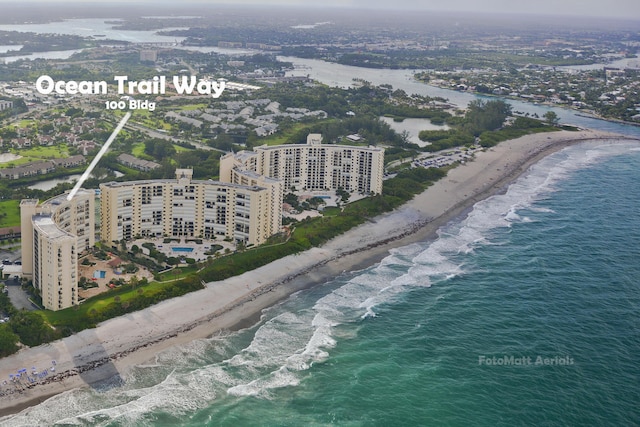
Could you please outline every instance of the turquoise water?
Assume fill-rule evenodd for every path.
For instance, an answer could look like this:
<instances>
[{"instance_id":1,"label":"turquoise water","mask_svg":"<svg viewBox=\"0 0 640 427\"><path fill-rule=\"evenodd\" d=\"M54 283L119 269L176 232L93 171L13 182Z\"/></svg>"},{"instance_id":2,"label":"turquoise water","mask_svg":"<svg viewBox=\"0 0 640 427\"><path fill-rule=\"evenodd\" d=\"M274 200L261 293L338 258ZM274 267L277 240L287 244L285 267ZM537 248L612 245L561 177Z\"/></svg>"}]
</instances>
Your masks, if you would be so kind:
<instances>
[{"instance_id":1,"label":"turquoise water","mask_svg":"<svg viewBox=\"0 0 640 427\"><path fill-rule=\"evenodd\" d=\"M173 247L170 249L174 252L192 252L194 249L190 247Z\"/></svg>"},{"instance_id":2,"label":"turquoise water","mask_svg":"<svg viewBox=\"0 0 640 427\"><path fill-rule=\"evenodd\" d=\"M640 292L640 144L601 144L574 146L546 158L502 194L478 203L468 215L444 227L436 240L396 249L380 263L365 270L341 275L327 284L296 294L283 303L266 311L261 322L250 329L195 342L160 354L154 363L138 367L119 385L106 384L102 390L78 390L57 397L5 421L5 425L58 425L308 426L505 426L524 425L547 426L640 425L640 324L638 318Z\"/></svg>"}]
</instances>

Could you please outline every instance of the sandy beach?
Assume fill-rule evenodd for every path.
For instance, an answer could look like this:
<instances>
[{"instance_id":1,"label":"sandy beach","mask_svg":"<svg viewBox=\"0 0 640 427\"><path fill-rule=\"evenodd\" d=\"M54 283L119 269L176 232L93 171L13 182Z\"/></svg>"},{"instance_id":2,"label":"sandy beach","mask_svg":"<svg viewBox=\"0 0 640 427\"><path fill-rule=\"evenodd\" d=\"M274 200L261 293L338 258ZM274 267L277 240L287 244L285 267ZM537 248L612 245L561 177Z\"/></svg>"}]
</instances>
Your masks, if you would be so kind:
<instances>
[{"instance_id":1,"label":"sandy beach","mask_svg":"<svg viewBox=\"0 0 640 427\"><path fill-rule=\"evenodd\" d=\"M41 402L52 396L77 387L90 387L106 379L124 377L131 366L152 362L157 354L167 348L251 325L259 319L261 311L297 291L327 280L343 272L363 268L380 260L393 248L433 238L438 228L463 214L478 201L500 192L538 160L566 146L587 140L630 139L622 136L584 130L577 132L561 132L537 134L501 143L497 146L477 154L473 161L451 170L447 176L394 212L383 215L332 240L321 247L284 258L250 272L219 282L208 283L205 289L161 303L141 311L103 322L98 327L49 344L23 350L12 356L0 359L0 417L15 413ZM33 382L22 376L19 382L10 382L10 375L15 375L21 369L26 369Z\"/></svg>"}]
</instances>

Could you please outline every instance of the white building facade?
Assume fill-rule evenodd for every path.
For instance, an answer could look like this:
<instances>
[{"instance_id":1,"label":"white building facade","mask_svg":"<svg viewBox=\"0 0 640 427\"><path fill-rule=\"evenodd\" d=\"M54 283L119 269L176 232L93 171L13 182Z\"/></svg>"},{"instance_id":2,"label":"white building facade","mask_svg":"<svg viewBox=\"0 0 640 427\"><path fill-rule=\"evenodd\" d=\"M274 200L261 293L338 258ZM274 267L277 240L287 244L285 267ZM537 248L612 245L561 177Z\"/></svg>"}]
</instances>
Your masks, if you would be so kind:
<instances>
[{"instance_id":1,"label":"white building facade","mask_svg":"<svg viewBox=\"0 0 640 427\"><path fill-rule=\"evenodd\" d=\"M32 280L34 286L40 293L44 308L55 311L70 307L78 304L78 255L92 248L95 243L95 192L90 190L79 190L71 200L67 200L66 194L51 199L41 204L35 199L21 200L22 266L23 276Z\"/></svg>"},{"instance_id":2,"label":"white building facade","mask_svg":"<svg viewBox=\"0 0 640 427\"><path fill-rule=\"evenodd\" d=\"M220 163L220 180L227 182L232 182L238 179L234 176L249 171L274 179L282 181L285 190L292 189L296 191L320 191L341 189L362 194L380 194L382 190L384 167L384 149L371 146L366 147L339 145L325 145L321 143L322 138L320 134L309 134L306 144L293 144L255 147L253 152L230 153L222 157Z\"/></svg>"},{"instance_id":3,"label":"white building facade","mask_svg":"<svg viewBox=\"0 0 640 427\"><path fill-rule=\"evenodd\" d=\"M214 181L193 181L191 169L177 169L175 180L157 180L101 184L101 236L103 241L113 242L141 237L152 238L165 237L213 239L224 238L251 245L263 244L270 236L279 232L282 212L282 191L278 182L255 181L244 185Z\"/></svg>"}]
</instances>

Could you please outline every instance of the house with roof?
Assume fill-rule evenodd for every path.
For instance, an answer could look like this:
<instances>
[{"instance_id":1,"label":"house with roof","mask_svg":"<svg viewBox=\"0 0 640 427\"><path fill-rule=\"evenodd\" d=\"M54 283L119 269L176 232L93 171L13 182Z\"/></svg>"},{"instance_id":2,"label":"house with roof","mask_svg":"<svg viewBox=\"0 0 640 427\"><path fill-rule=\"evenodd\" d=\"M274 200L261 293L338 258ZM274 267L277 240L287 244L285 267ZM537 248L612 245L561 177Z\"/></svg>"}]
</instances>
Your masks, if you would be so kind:
<instances>
[{"instance_id":1,"label":"house with roof","mask_svg":"<svg viewBox=\"0 0 640 427\"><path fill-rule=\"evenodd\" d=\"M123 165L132 168L146 172L160 167L161 165L155 162L139 159L132 155L126 153L122 153L117 157L117 161Z\"/></svg>"}]
</instances>

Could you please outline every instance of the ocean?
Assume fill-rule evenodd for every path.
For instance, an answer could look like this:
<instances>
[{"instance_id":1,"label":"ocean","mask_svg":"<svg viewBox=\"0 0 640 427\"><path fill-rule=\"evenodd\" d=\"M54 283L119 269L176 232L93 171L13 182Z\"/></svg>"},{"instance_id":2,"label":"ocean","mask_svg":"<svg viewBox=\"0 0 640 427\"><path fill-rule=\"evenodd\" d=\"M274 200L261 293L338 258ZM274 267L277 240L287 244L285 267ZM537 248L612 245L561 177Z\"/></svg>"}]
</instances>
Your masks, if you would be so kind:
<instances>
[{"instance_id":1,"label":"ocean","mask_svg":"<svg viewBox=\"0 0 640 427\"><path fill-rule=\"evenodd\" d=\"M569 147L540 161L501 194L477 203L470 212L440 229L436 239L393 250L382 262L363 270L345 273L326 283L298 293L264 313L259 323L245 330L201 340L160 353L154 363L136 367L122 384L105 384L98 390L72 390L5 420L1 425L128 426L489 426L640 425L640 185L640 143L600 141Z\"/></svg>"}]
</instances>

